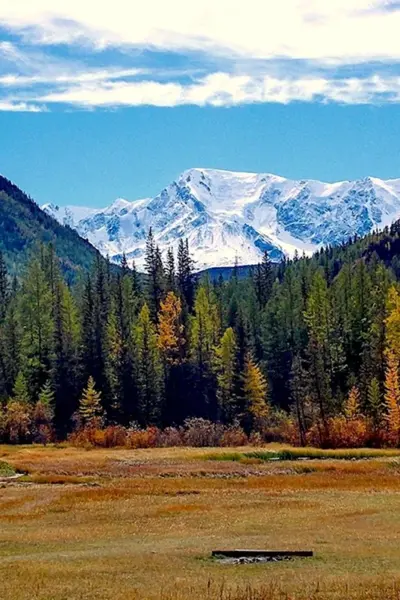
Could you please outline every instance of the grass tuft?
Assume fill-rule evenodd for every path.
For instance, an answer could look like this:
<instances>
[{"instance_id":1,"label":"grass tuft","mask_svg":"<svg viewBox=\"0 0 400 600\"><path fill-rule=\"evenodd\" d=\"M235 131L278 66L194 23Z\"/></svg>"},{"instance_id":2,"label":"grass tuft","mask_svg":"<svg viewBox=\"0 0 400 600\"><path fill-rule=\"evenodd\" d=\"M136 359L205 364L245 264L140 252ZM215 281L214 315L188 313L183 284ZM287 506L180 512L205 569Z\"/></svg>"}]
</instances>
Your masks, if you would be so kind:
<instances>
[{"instance_id":1,"label":"grass tuft","mask_svg":"<svg viewBox=\"0 0 400 600\"><path fill-rule=\"evenodd\" d=\"M259 450L251 452L241 452L219 453L208 454L204 456L204 459L218 461L228 461L244 463L251 461L259 461L263 462L272 461L321 460L360 460L378 458L389 458L400 457L400 450L374 449L349 449L327 450L312 448L289 448L275 451L267 450Z\"/></svg>"},{"instance_id":2,"label":"grass tuft","mask_svg":"<svg viewBox=\"0 0 400 600\"><path fill-rule=\"evenodd\" d=\"M16 474L16 472L13 467L4 461L0 461L0 477L10 477Z\"/></svg>"}]
</instances>

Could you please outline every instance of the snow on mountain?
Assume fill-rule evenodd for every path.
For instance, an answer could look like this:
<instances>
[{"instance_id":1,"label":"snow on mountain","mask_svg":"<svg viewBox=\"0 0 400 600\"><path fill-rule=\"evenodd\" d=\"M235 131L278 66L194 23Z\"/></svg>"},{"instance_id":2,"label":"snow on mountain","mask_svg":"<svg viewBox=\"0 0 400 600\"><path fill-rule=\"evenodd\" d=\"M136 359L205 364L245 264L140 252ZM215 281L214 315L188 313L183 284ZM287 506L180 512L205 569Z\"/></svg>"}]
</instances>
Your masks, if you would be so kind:
<instances>
[{"instance_id":1,"label":"snow on mountain","mask_svg":"<svg viewBox=\"0 0 400 600\"><path fill-rule=\"evenodd\" d=\"M311 180L294 181L270 174L245 173L195 168L186 171L154 198L131 201L120 199L104 210L73 206L60 207L50 204L41 207L62 223L74 228L114 262L120 262L123 253L140 268L143 268L146 237L151 226L157 243L164 252L169 247L176 251L180 238L187 238L198 269L216 266L231 266L237 258L238 264L254 264L260 260L264 250L268 251L271 259L277 261L296 252L310 254L322 245L340 243L355 234L362 235L377 227L384 227L400 217L400 179L385 181L370 177L355 181L348 181L330 184Z\"/></svg>"}]
</instances>

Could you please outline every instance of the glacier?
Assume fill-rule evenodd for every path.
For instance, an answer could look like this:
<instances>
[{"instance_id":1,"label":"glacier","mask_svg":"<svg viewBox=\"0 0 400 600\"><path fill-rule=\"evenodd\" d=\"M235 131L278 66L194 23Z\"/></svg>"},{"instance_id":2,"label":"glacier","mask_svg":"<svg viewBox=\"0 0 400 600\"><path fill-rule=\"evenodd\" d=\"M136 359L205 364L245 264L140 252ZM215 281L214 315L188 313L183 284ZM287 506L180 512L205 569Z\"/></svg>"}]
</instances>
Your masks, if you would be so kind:
<instances>
[{"instance_id":1,"label":"glacier","mask_svg":"<svg viewBox=\"0 0 400 600\"><path fill-rule=\"evenodd\" d=\"M188 238L197 271L212 267L226 267L234 264L249 265L260 261L266 249L272 261L280 261L284 256L293 257L295 253L310 255L322 246L339 244L355 234L361 236L374 229L384 227L400 217L400 179L385 180L369 177L353 181L326 183L314 180L292 180L272 174L245 173L203 168L194 168L185 171L155 197L131 201L120 198L108 207L103 209L47 204L41 208L61 223L72 227L112 261L119 263L123 254L142 271L144 264L146 239L151 226L156 242L164 254L171 247L176 253L180 238Z\"/></svg>"}]
</instances>

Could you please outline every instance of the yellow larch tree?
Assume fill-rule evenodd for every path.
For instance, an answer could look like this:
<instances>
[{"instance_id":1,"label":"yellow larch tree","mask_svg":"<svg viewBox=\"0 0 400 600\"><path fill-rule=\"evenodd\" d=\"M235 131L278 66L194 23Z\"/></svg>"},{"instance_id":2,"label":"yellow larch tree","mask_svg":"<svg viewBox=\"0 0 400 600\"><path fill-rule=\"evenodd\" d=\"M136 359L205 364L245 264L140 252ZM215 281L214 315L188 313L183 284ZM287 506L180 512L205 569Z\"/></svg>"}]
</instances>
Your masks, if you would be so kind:
<instances>
[{"instance_id":1,"label":"yellow larch tree","mask_svg":"<svg viewBox=\"0 0 400 600\"><path fill-rule=\"evenodd\" d=\"M167 364L179 364L183 359L183 353L185 342L183 334L184 328L182 321L182 307L180 298L176 296L174 292L170 291L160 305L160 311L158 317L158 325L157 329L158 337L158 346L161 352L163 358Z\"/></svg>"},{"instance_id":2,"label":"yellow larch tree","mask_svg":"<svg viewBox=\"0 0 400 600\"><path fill-rule=\"evenodd\" d=\"M247 412L250 417L253 427L258 428L262 425L262 423L268 416L270 411L267 399L267 391L268 389L267 382L259 367L249 353L246 357L244 371L244 384L243 388L246 404L246 408Z\"/></svg>"}]
</instances>

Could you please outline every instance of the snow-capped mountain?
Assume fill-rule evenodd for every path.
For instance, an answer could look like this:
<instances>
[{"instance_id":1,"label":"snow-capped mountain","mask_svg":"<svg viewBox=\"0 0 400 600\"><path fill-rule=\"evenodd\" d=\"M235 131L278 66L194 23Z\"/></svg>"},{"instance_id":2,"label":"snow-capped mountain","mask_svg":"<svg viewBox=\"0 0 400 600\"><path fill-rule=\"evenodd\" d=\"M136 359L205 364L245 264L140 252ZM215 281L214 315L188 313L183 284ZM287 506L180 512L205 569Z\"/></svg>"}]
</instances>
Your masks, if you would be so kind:
<instances>
[{"instance_id":1,"label":"snow-capped mountain","mask_svg":"<svg viewBox=\"0 0 400 600\"><path fill-rule=\"evenodd\" d=\"M254 264L260 260L264 249L268 251L272 260L280 260L284 255L292 257L296 250L309 254L322 245L339 243L355 234L362 235L377 227L384 227L400 217L400 179L386 181L370 177L360 180L326 184L312 180L294 181L270 174L245 173L195 168L186 171L154 198L131 201L119 199L106 209L94 209L74 206L60 207L50 204L41 207L63 224L71 226L114 262L119 262L124 252L130 261L134 260L139 269L143 267L146 238L151 226L157 243L164 252L169 246L176 251L180 238L187 238L198 269L216 266L231 266L237 258L238 264Z\"/></svg>"}]
</instances>

